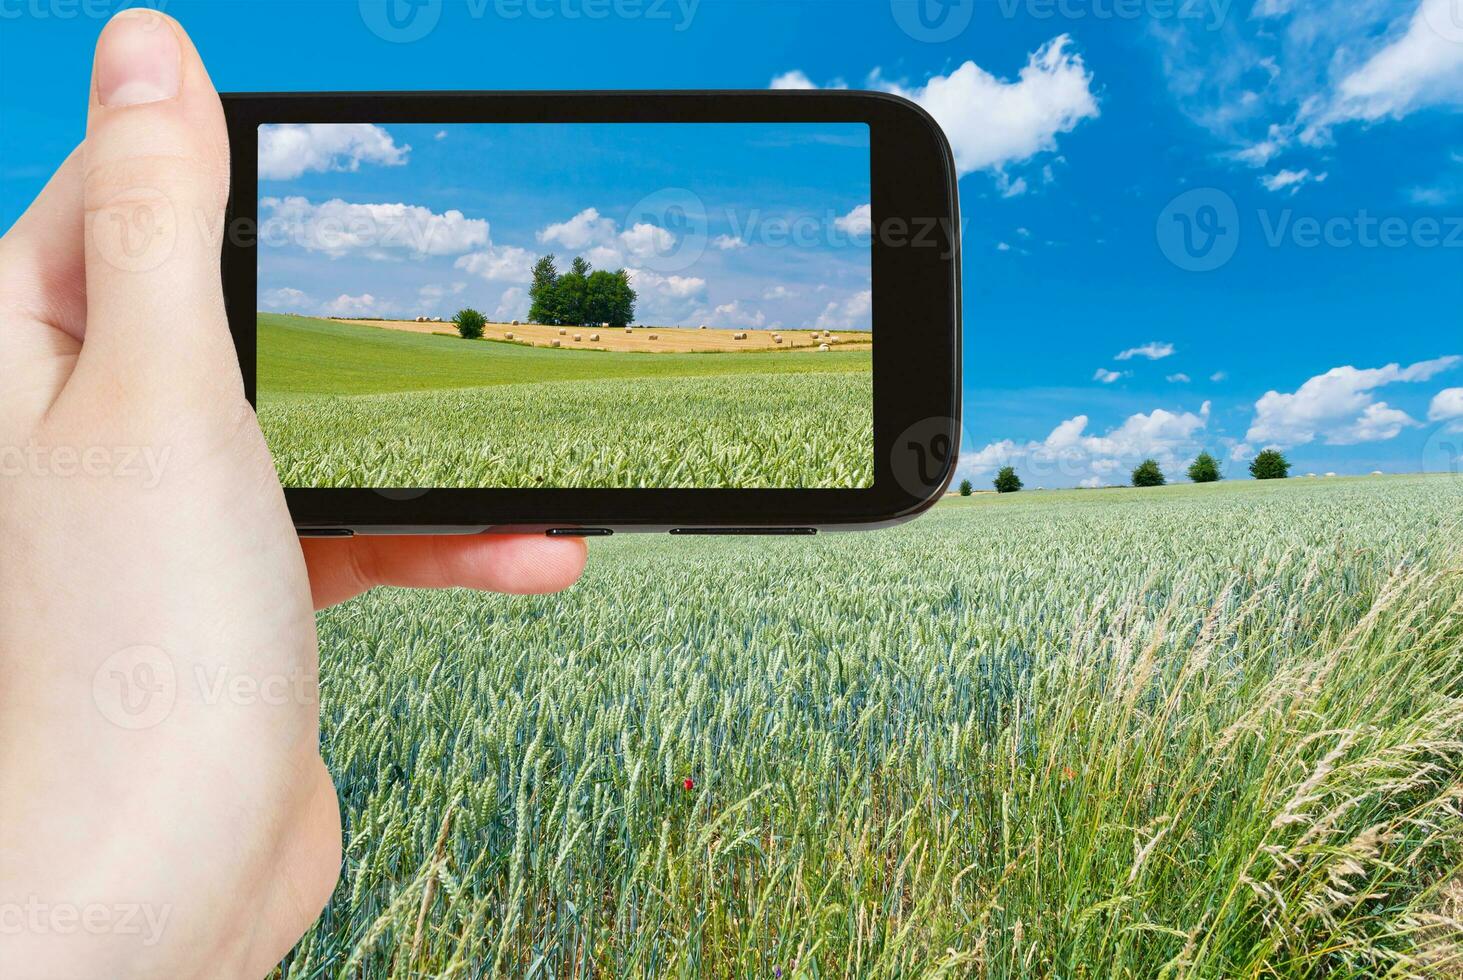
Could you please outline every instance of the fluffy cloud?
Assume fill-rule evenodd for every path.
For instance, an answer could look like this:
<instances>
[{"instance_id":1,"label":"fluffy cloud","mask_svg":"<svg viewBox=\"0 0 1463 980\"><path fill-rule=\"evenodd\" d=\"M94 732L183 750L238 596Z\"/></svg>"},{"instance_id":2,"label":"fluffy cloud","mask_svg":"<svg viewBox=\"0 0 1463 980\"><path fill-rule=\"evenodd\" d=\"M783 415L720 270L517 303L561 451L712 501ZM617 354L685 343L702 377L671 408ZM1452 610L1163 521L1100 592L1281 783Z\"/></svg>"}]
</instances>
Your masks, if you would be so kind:
<instances>
[{"instance_id":1,"label":"fluffy cloud","mask_svg":"<svg viewBox=\"0 0 1463 980\"><path fill-rule=\"evenodd\" d=\"M1092 379L1103 384L1111 384L1116 382L1127 376L1127 373L1114 371L1102 368L1098 368Z\"/></svg>"},{"instance_id":2,"label":"fluffy cloud","mask_svg":"<svg viewBox=\"0 0 1463 980\"><path fill-rule=\"evenodd\" d=\"M296 312L309 308L313 305L313 301L309 295L298 289L290 287L283 287L265 291L259 298L260 310L279 312Z\"/></svg>"},{"instance_id":3,"label":"fluffy cloud","mask_svg":"<svg viewBox=\"0 0 1463 980\"><path fill-rule=\"evenodd\" d=\"M744 308L739 300L717 306L714 312L717 327L740 327L752 329L758 329L767 325L767 318L761 310L755 311Z\"/></svg>"},{"instance_id":4,"label":"fluffy cloud","mask_svg":"<svg viewBox=\"0 0 1463 980\"><path fill-rule=\"evenodd\" d=\"M450 284L427 284L420 287L418 295L420 299L426 302L438 301L449 296L461 294L466 288L466 282L455 282Z\"/></svg>"},{"instance_id":5,"label":"fluffy cloud","mask_svg":"<svg viewBox=\"0 0 1463 980\"><path fill-rule=\"evenodd\" d=\"M799 294L795 291L781 284L765 288L762 295L764 300L776 300L796 298Z\"/></svg>"},{"instance_id":6,"label":"fluffy cloud","mask_svg":"<svg viewBox=\"0 0 1463 980\"><path fill-rule=\"evenodd\" d=\"M460 257L454 262L454 268L492 282L528 282L532 276L532 267L537 258L527 250L514 246L496 246L489 244L486 248Z\"/></svg>"},{"instance_id":7,"label":"fluffy cloud","mask_svg":"<svg viewBox=\"0 0 1463 980\"><path fill-rule=\"evenodd\" d=\"M678 275L662 276L650 270L636 269L627 269L628 274L637 290L649 289L668 297L683 299L692 298L705 292L706 280L699 277L685 277Z\"/></svg>"},{"instance_id":8,"label":"fluffy cloud","mask_svg":"<svg viewBox=\"0 0 1463 980\"><path fill-rule=\"evenodd\" d=\"M372 124L278 124L260 126L258 141L258 166L260 179L287 180L297 178L307 171L358 170L362 162L388 166L400 166L406 163L411 147L396 144L390 134L380 127Z\"/></svg>"},{"instance_id":9,"label":"fluffy cloud","mask_svg":"<svg viewBox=\"0 0 1463 980\"><path fill-rule=\"evenodd\" d=\"M355 251L375 259L407 257L417 258L458 254L489 242L489 223L483 219L468 219L457 209L438 214L424 207L400 203L352 204L336 198L317 205L302 196L282 198L269 197L261 199L260 241L271 248L292 245L338 257Z\"/></svg>"},{"instance_id":10,"label":"fluffy cloud","mask_svg":"<svg viewBox=\"0 0 1463 980\"><path fill-rule=\"evenodd\" d=\"M707 283L705 279L693 276L663 275L647 269L627 268L627 272L637 293L637 319L643 323L675 324L695 321L700 322L707 318L705 308L699 305L704 302Z\"/></svg>"},{"instance_id":11,"label":"fluffy cloud","mask_svg":"<svg viewBox=\"0 0 1463 980\"><path fill-rule=\"evenodd\" d=\"M1278 192L1289 189L1292 194L1297 192L1307 183L1322 183L1329 177L1327 173L1312 174L1309 168L1298 170L1283 169L1274 174L1261 177L1261 184L1268 190L1272 192Z\"/></svg>"},{"instance_id":12,"label":"fluffy cloud","mask_svg":"<svg viewBox=\"0 0 1463 980\"><path fill-rule=\"evenodd\" d=\"M1455 0L1422 0L1404 29L1339 84L1334 103L1323 118L1323 122L1401 118L1421 108L1438 105L1463 106L1463 10Z\"/></svg>"},{"instance_id":13,"label":"fluffy cloud","mask_svg":"<svg viewBox=\"0 0 1463 980\"><path fill-rule=\"evenodd\" d=\"M1034 480L1098 485L1120 479L1124 470L1146 458L1155 458L1168 472L1180 472L1182 461L1201 447L1197 437L1207 426L1211 405L1206 401L1198 412L1172 412L1162 409L1132 415L1119 426L1101 435L1087 434L1088 416L1082 414L1059 423L1044 440L1021 443L1009 439L987 445L979 451L961 456L961 471L973 474L986 474L1006 465L1018 466L1029 484Z\"/></svg>"},{"instance_id":14,"label":"fluffy cloud","mask_svg":"<svg viewBox=\"0 0 1463 980\"><path fill-rule=\"evenodd\" d=\"M726 234L722 234L711 240L711 245L719 250L726 251L742 249L747 247L747 243L741 238L737 236Z\"/></svg>"},{"instance_id":15,"label":"fluffy cloud","mask_svg":"<svg viewBox=\"0 0 1463 980\"><path fill-rule=\"evenodd\" d=\"M1116 360L1125 361L1138 357L1142 357L1151 360L1159 360L1175 354L1175 347L1172 343L1154 341L1143 345L1125 350L1116 355Z\"/></svg>"},{"instance_id":16,"label":"fluffy cloud","mask_svg":"<svg viewBox=\"0 0 1463 980\"><path fill-rule=\"evenodd\" d=\"M864 290L855 293L843 300L829 302L815 322L815 328L822 330L845 329L867 329L871 328L872 290Z\"/></svg>"},{"instance_id":17,"label":"fluffy cloud","mask_svg":"<svg viewBox=\"0 0 1463 980\"><path fill-rule=\"evenodd\" d=\"M1171 383L1190 383L1192 379L1186 374L1181 372L1166 376L1166 380Z\"/></svg>"},{"instance_id":18,"label":"fluffy cloud","mask_svg":"<svg viewBox=\"0 0 1463 980\"><path fill-rule=\"evenodd\" d=\"M677 241L676 235L668 229L646 222L637 223L622 232L614 219L602 215L595 207L589 207L563 222L549 224L536 234L540 243L559 246L571 252L583 254L593 265L603 268L617 268L626 265L627 261L641 261L674 252Z\"/></svg>"},{"instance_id":19,"label":"fluffy cloud","mask_svg":"<svg viewBox=\"0 0 1463 980\"><path fill-rule=\"evenodd\" d=\"M1248 17L1230 16L1217 25L1181 17L1150 25L1150 33L1160 41L1171 92L1192 119L1235 147L1232 158L1251 167L1264 167L1286 152L1327 142L1332 127L1355 121L1369 122L1401 118L1430 107L1463 107L1463 22L1455 0L1314 0L1303 4L1281 0L1259 0Z\"/></svg>"},{"instance_id":20,"label":"fluffy cloud","mask_svg":"<svg viewBox=\"0 0 1463 980\"><path fill-rule=\"evenodd\" d=\"M1061 34L1031 54L1014 82L999 78L969 60L948 74L931 77L923 85L909 86L883 79L876 70L869 78L870 86L913 100L933 115L950 140L961 176L979 170L998 170L1056 149L1058 135L1072 131L1080 122L1100 115L1092 79L1081 56L1070 49L1071 37ZM773 80L773 88L816 88L806 73L791 70ZM1006 194L1024 192L1025 181L1003 184Z\"/></svg>"},{"instance_id":21,"label":"fluffy cloud","mask_svg":"<svg viewBox=\"0 0 1463 980\"><path fill-rule=\"evenodd\" d=\"M1295 393L1268 392L1255 403L1255 416L1245 438L1247 443L1284 446L1304 445L1319 439L1335 446L1392 439L1407 427L1419 424L1408 415L1373 396L1375 389L1396 383L1425 381L1463 362L1459 356L1447 356L1403 367L1395 363L1376 369L1358 369L1348 366L1334 368L1324 374L1310 378Z\"/></svg>"},{"instance_id":22,"label":"fluffy cloud","mask_svg":"<svg viewBox=\"0 0 1463 980\"><path fill-rule=\"evenodd\" d=\"M809 90L819 88L802 70L791 70L774 77L769 86L772 90Z\"/></svg>"},{"instance_id":23,"label":"fluffy cloud","mask_svg":"<svg viewBox=\"0 0 1463 980\"><path fill-rule=\"evenodd\" d=\"M1463 387L1454 387L1439 392L1432 400L1428 414L1428 419L1435 422L1463 418Z\"/></svg>"},{"instance_id":24,"label":"fluffy cloud","mask_svg":"<svg viewBox=\"0 0 1463 980\"><path fill-rule=\"evenodd\" d=\"M523 287L514 286L505 290L495 311L491 318L497 322L510 322L514 319L521 319L525 317L529 306L527 292Z\"/></svg>"},{"instance_id":25,"label":"fluffy cloud","mask_svg":"<svg viewBox=\"0 0 1463 980\"><path fill-rule=\"evenodd\" d=\"M368 292L357 296L342 294L324 305L323 310L326 314L334 316L359 317L376 316L395 311L397 307L388 300L379 299Z\"/></svg>"},{"instance_id":26,"label":"fluffy cloud","mask_svg":"<svg viewBox=\"0 0 1463 980\"><path fill-rule=\"evenodd\" d=\"M872 230L872 221L871 204L866 203L857 206L848 213L834 219L834 226L837 231L854 238L864 238L870 235Z\"/></svg>"}]
</instances>

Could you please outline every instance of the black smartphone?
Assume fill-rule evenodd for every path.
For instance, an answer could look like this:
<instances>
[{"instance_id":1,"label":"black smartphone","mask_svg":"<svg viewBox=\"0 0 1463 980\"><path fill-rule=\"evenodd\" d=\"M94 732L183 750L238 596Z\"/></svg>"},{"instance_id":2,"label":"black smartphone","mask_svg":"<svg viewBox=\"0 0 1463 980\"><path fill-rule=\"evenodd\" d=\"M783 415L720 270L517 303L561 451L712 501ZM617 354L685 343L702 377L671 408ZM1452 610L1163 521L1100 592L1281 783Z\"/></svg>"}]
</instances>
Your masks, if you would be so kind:
<instances>
[{"instance_id":1,"label":"black smartphone","mask_svg":"<svg viewBox=\"0 0 1463 980\"><path fill-rule=\"evenodd\" d=\"M799 534L887 525L916 516L943 494L955 467L960 415L960 225L954 157L937 123L914 103L878 92L712 92L226 93L233 183L221 264L227 307L248 395L258 415L301 534L534 532L600 536L620 531Z\"/></svg>"}]
</instances>

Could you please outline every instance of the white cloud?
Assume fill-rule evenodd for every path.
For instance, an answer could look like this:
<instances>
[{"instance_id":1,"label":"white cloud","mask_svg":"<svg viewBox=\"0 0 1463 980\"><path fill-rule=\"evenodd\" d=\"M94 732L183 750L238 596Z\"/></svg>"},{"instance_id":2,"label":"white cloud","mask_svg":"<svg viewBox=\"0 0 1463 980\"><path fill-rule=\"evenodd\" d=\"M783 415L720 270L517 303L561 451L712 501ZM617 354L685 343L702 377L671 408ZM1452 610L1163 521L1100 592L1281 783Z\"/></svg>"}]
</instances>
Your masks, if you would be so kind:
<instances>
[{"instance_id":1,"label":"white cloud","mask_svg":"<svg viewBox=\"0 0 1463 980\"><path fill-rule=\"evenodd\" d=\"M1283 169L1274 174L1266 175L1260 178L1262 185L1271 192L1279 192L1288 188L1293 195L1306 184L1311 182L1318 183L1324 182L1328 178L1328 173L1313 174L1309 168L1297 170Z\"/></svg>"},{"instance_id":2,"label":"white cloud","mask_svg":"<svg viewBox=\"0 0 1463 980\"><path fill-rule=\"evenodd\" d=\"M947 75L932 76L922 85L908 86L883 79L877 70L870 75L868 85L915 101L934 116L950 140L961 176L980 170L1000 171L1004 167L1025 162L1040 153L1056 150L1058 135L1073 131L1083 120L1099 116L1098 102L1092 90L1093 79L1080 55L1070 50L1071 38L1066 34L1056 37L1031 54L1014 82L999 78L968 60ZM816 88L804 71L790 71L773 79L773 88ZM1026 191L1025 181L1003 183L1002 192L1010 196Z\"/></svg>"},{"instance_id":3,"label":"white cloud","mask_svg":"<svg viewBox=\"0 0 1463 980\"><path fill-rule=\"evenodd\" d=\"M1186 374L1181 372L1166 376L1166 380L1171 383L1190 383L1192 379Z\"/></svg>"},{"instance_id":4,"label":"white cloud","mask_svg":"<svg viewBox=\"0 0 1463 980\"><path fill-rule=\"evenodd\" d=\"M309 295L298 289L290 287L282 287L266 291L260 298L260 309L267 311L280 312L296 312L307 309L313 305L313 301Z\"/></svg>"},{"instance_id":5,"label":"white cloud","mask_svg":"<svg viewBox=\"0 0 1463 980\"><path fill-rule=\"evenodd\" d=\"M652 271L632 268L627 271L636 290L646 289L653 290L665 296L680 299L690 298L704 293L706 286L706 280L699 277L685 277L678 275L662 276Z\"/></svg>"},{"instance_id":6,"label":"white cloud","mask_svg":"<svg viewBox=\"0 0 1463 980\"><path fill-rule=\"evenodd\" d=\"M338 198L316 205L304 197L295 196L284 198L266 197L259 201L263 214L259 240L270 248L291 245L337 257L356 251L376 260L404 256L416 258L460 254L489 241L489 222L481 219L468 219L457 209L438 214L424 207L399 203L350 204Z\"/></svg>"},{"instance_id":7,"label":"white cloud","mask_svg":"<svg viewBox=\"0 0 1463 980\"><path fill-rule=\"evenodd\" d=\"M325 305L323 309L326 314L335 316L362 317L376 316L395 311L397 307L389 301L380 299L369 293L364 293L357 296L342 294Z\"/></svg>"},{"instance_id":8,"label":"white cloud","mask_svg":"<svg viewBox=\"0 0 1463 980\"><path fill-rule=\"evenodd\" d=\"M1042 152L1056 150L1056 136L1073 131L1081 121L1099 116L1098 102L1092 91L1093 79L1080 55L1070 50L1071 38L1061 34L1031 54L1016 81L1003 81L969 60L945 76L934 76L921 87L909 88L889 83L879 86L919 103L936 118L949 137L961 175L1023 162Z\"/></svg>"},{"instance_id":9,"label":"white cloud","mask_svg":"<svg viewBox=\"0 0 1463 980\"><path fill-rule=\"evenodd\" d=\"M1094 375L1092 379L1103 384L1112 384L1128 376L1127 372L1120 372L1099 368Z\"/></svg>"},{"instance_id":10,"label":"white cloud","mask_svg":"<svg viewBox=\"0 0 1463 980\"><path fill-rule=\"evenodd\" d=\"M816 329L824 330L845 329L871 329L872 294L871 290L864 290L853 294L842 301L829 302L814 324Z\"/></svg>"},{"instance_id":11,"label":"white cloud","mask_svg":"<svg viewBox=\"0 0 1463 980\"><path fill-rule=\"evenodd\" d=\"M434 136L434 140L440 141L446 139L449 133L445 130L439 130Z\"/></svg>"},{"instance_id":12,"label":"white cloud","mask_svg":"<svg viewBox=\"0 0 1463 980\"><path fill-rule=\"evenodd\" d=\"M505 290L492 317L495 322L510 322L514 319L520 319L525 318L528 310L527 293L523 287L514 286Z\"/></svg>"},{"instance_id":13,"label":"white cloud","mask_svg":"<svg viewBox=\"0 0 1463 980\"><path fill-rule=\"evenodd\" d=\"M760 311L752 311L743 307L739 301L734 301L730 303L720 305L715 308L716 326L721 327L741 327L754 329L763 327L767 322L765 314Z\"/></svg>"},{"instance_id":14,"label":"white cloud","mask_svg":"<svg viewBox=\"0 0 1463 980\"><path fill-rule=\"evenodd\" d=\"M1463 418L1463 387L1454 387L1439 392L1432 400L1427 417L1431 421L1445 421L1457 418Z\"/></svg>"},{"instance_id":15,"label":"white cloud","mask_svg":"<svg viewBox=\"0 0 1463 980\"><path fill-rule=\"evenodd\" d=\"M1146 458L1155 458L1169 474L1181 473L1183 461L1201 447L1196 437L1207 427L1211 406L1206 401L1198 413L1161 410L1131 415L1121 425L1101 435L1087 435L1088 415L1079 415L1059 423L1044 440L1020 443L1008 439L987 445L977 452L962 455L961 470L975 474L988 473L1009 464L1024 470L1023 477L1051 482L1105 483L1120 479L1125 469Z\"/></svg>"},{"instance_id":16,"label":"white cloud","mask_svg":"<svg viewBox=\"0 0 1463 980\"><path fill-rule=\"evenodd\" d=\"M1463 107L1463 21L1456 0L1281 0L1260 0L1247 16L1228 16L1214 24L1184 17L1149 24L1150 33L1160 41L1171 92L1191 118L1234 147L1230 158L1253 167L1264 167L1283 154L1328 143L1332 127L1347 123L1399 119L1425 109Z\"/></svg>"},{"instance_id":17,"label":"white cloud","mask_svg":"<svg viewBox=\"0 0 1463 980\"><path fill-rule=\"evenodd\" d=\"M623 231L613 219L602 215L595 207L588 207L564 222L550 224L536 234L538 239L543 244L556 244L572 252L582 253L595 267L612 269L625 266L628 261L641 260L667 254L674 250L677 240L675 234L666 228L642 221Z\"/></svg>"},{"instance_id":18,"label":"white cloud","mask_svg":"<svg viewBox=\"0 0 1463 980\"><path fill-rule=\"evenodd\" d=\"M779 284L767 288L763 291L762 298L765 300L776 300L796 298L800 294L784 285Z\"/></svg>"},{"instance_id":19,"label":"white cloud","mask_svg":"<svg viewBox=\"0 0 1463 980\"><path fill-rule=\"evenodd\" d=\"M1136 357L1142 357L1151 360L1159 360L1175 354L1175 346L1170 343L1153 341L1140 346L1125 350L1116 355L1116 360L1123 361L1130 360Z\"/></svg>"},{"instance_id":20,"label":"white cloud","mask_svg":"<svg viewBox=\"0 0 1463 980\"><path fill-rule=\"evenodd\" d=\"M1309 378L1295 393L1268 392L1255 403L1255 416L1245 439L1250 443L1284 446L1304 445L1318 439L1335 446L1392 439L1405 428L1417 424L1409 415L1372 396L1376 389L1396 383L1425 381L1463 362L1463 357L1447 356L1403 367L1395 363L1377 369L1358 369L1348 366L1334 368L1324 374Z\"/></svg>"},{"instance_id":21,"label":"white cloud","mask_svg":"<svg viewBox=\"0 0 1463 980\"><path fill-rule=\"evenodd\" d=\"M1463 106L1463 10L1455 0L1421 0L1404 30L1339 83L1334 103L1322 119L1323 123L1348 120L1373 121L1384 118L1401 118L1421 108L1432 106Z\"/></svg>"},{"instance_id":22,"label":"white cloud","mask_svg":"<svg viewBox=\"0 0 1463 980\"><path fill-rule=\"evenodd\" d=\"M419 299L425 303L437 302L449 296L458 295L465 291L467 283L463 282L455 282L448 284L440 284L434 283L423 285L418 292Z\"/></svg>"},{"instance_id":23,"label":"white cloud","mask_svg":"<svg viewBox=\"0 0 1463 980\"><path fill-rule=\"evenodd\" d=\"M834 226L836 230L854 238L864 238L870 235L872 230L872 221L871 204L865 203L857 206L847 213L834 219Z\"/></svg>"},{"instance_id":24,"label":"white cloud","mask_svg":"<svg viewBox=\"0 0 1463 980\"><path fill-rule=\"evenodd\" d=\"M717 249L725 251L741 249L747 247L747 243L741 238L737 236L726 234L722 234L711 240L710 244Z\"/></svg>"},{"instance_id":25,"label":"white cloud","mask_svg":"<svg viewBox=\"0 0 1463 980\"><path fill-rule=\"evenodd\" d=\"M577 251L594 244L603 244L614 239L618 231L616 223L610 218L602 217L595 207L585 209L566 221L550 224L536 234L540 243L557 244L569 250Z\"/></svg>"},{"instance_id":26,"label":"white cloud","mask_svg":"<svg viewBox=\"0 0 1463 980\"><path fill-rule=\"evenodd\" d=\"M532 267L537 258L527 250L514 246L496 246L489 244L486 248L460 257L454 263L454 268L492 282L528 282L532 276Z\"/></svg>"},{"instance_id":27,"label":"white cloud","mask_svg":"<svg viewBox=\"0 0 1463 980\"><path fill-rule=\"evenodd\" d=\"M806 90L819 88L802 70L791 70L773 78L769 87L775 90Z\"/></svg>"},{"instance_id":28,"label":"white cloud","mask_svg":"<svg viewBox=\"0 0 1463 980\"><path fill-rule=\"evenodd\" d=\"M1229 374L1225 371L1221 370L1215 372L1209 376L1209 381L1216 383L1220 383L1228 380Z\"/></svg>"},{"instance_id":29,"label":"white cloud","mask_svg":"<svg viewBox=\"0 0 1463 980\"><path fill-rule=\"evenodd\" d=\"M1011 251L1011 245L1008 243L1003 241L997 243L996 248L998 251L1005 252Z\"/></svg>"},{"instance_id":30,"label":"white cloud","mask_svg":"<svg viewBox=\"0 0 1463 980\"><path fill-rule=\"evenodd\" d=\"M260 126L258 138L258 172L261 179L291 180L308 171L356 171L363 162L387 166L405 165L411 149L410 145L397 145L387 131L373 124L276 124Z\"/></svg>"}]
</instances>

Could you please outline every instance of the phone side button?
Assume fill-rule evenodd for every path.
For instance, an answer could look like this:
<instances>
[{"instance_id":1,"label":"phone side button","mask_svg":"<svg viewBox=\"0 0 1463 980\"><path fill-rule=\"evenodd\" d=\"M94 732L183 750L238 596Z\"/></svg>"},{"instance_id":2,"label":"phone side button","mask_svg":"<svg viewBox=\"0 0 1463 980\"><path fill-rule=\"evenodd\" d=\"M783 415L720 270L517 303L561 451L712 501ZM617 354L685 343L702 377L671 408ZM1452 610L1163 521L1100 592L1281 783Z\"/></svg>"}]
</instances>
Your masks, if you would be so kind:
<instances>
[{"instance_id":1,"label":"phone side button","mask_svg":"<svg viewBox=\"0 0 1463 980\"><path fill-rule=\"evenodd\" d=\"M604 528L554 528L546 531L546 535L550 537L607 537L613 534L612 529Z\"/></svg>"},{"instance_id":2,"label":"phone side button","mask_svg":"<svg viewBox=\"0 0 1463 980\"><path fill-rule=\"evenodd\" d=\"M299 537L306 538L348 538L354 536L354 531L347 528L297 528L296 532Z\"/></svg>"}]
</instances>

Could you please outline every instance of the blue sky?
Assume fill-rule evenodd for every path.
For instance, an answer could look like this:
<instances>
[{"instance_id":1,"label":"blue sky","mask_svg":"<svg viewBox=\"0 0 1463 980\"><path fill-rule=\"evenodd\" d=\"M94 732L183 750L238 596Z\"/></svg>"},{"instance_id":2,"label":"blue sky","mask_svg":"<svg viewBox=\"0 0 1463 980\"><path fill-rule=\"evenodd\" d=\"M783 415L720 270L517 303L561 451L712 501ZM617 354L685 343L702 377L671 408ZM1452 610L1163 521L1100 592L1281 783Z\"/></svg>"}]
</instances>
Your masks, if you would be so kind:
<instances>
[{"instance_id":1,"label":"blue sky","mask_svg":"<svg viewBox=\"0 0 1463 980\"><path fill-rule=\"evenodd\" d=\"M871 326L869 128L858 125L316 125L264 125L260 133L261 310L349 316L441 316L470 305L498 321L527 318L532 265L539 256L553 253L562 271L579 255L597 268L629 270L638 294L636 322L658 325L709 325L720 328L865 330Z\"/></svg>"},{"instance_id":2,"label":"blue sky","mask_svg":"<svg viewBox=\"0 0 1463 980\"><path fill-rule=\"evenodd\" d=\"M923 101L945 126L961 158L965 231L966 363L965 473L984 481L998 462L1013 461L1035 486L1117 481L1145 454L1175 465L1203 446L1222 458L1231 477L1244 475L1234 457L1268 444L1283 446L1302 472L1414 471L1437 462L1463 407L1463 161L1463 32L1453 0L957 0L918 9L911 0L685 0L466 0L387 9L385 1L197 3L172 0L163 7L188 25L220 89L739 88L817 84L897 90ZM120 6L103 0L0 0L1 225L8 226L82 132L91 47L104 15Z\"/></svg>"}]
</instances>

